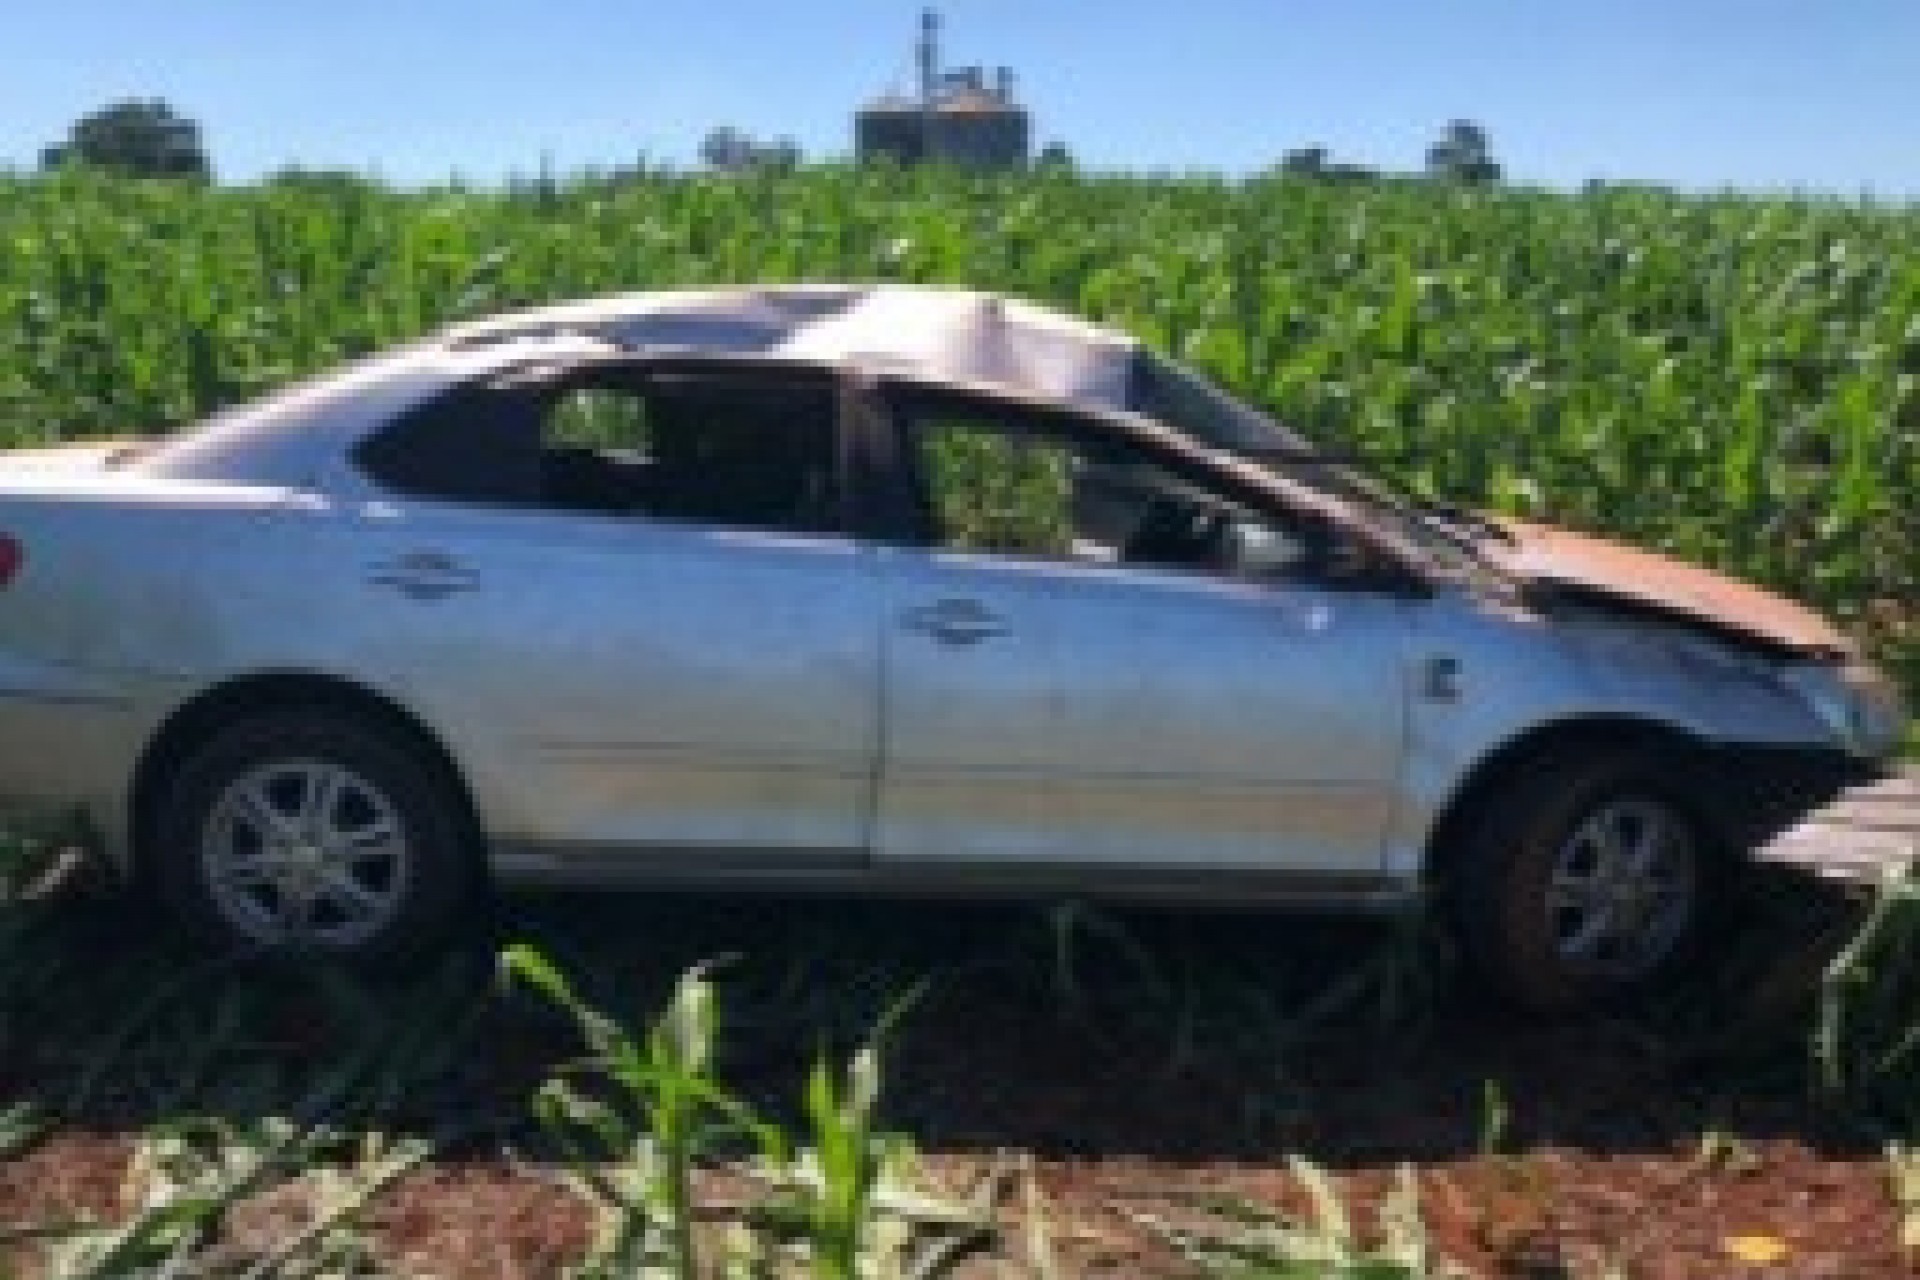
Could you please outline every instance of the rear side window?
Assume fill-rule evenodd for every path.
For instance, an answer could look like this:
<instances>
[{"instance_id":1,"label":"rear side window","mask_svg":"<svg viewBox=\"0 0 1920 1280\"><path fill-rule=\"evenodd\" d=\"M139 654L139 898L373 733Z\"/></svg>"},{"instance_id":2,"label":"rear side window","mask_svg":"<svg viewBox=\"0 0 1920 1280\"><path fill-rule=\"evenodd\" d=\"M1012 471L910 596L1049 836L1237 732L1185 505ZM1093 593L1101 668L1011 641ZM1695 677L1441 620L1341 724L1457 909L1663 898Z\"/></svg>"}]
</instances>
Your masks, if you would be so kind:
<instances>
[{"instance_id":1,"label":"rear side window","mask_svg":"<svg viewBox=\"0 0 1920 1280\"><path fill-rule=\"evenodd\" d=\"M1073 500L1078 459L1058 442L1027 434L1010 434L948 414L917 423L918 460L942 544L958 549L1064 556L1072 553L1075 536Z\"/></svg>"},{"instance_id":2,"label":"rear side window","mask_svg":"<svg viewBox=\"0 0 1920 1280\"><path fill-rule=\"evenodd\" d=\"M535 505L540 497L540 407L536 398L523 390L467 384L396 418L386 429L361 444L354 457L360 467L383 486L409 496L491 505Z\"/></svg>"},{"instance_id":3,"label":"rear side window","mask_svg":"<svg viewBox=\"0 0 1920 1280\"><path fill-rule=\"evenodd\" d=\"M374 480L401 493L438 500L807 533L834 533L841 529L836 400L831 382L704 374L682 375L602 368L573 376L463 388L401 418L361 447L355 459Z\"/></svg>"}]
</instances>

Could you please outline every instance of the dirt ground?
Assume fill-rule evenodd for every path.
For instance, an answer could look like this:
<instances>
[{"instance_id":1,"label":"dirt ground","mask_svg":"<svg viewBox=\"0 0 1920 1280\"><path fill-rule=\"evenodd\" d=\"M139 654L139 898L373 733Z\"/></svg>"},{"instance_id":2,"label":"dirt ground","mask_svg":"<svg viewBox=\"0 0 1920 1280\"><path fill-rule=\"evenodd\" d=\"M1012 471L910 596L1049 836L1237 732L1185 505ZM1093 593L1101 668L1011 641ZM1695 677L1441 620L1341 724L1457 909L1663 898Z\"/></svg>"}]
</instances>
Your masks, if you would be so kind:
<instances>
[{"instance_id":1,"label":"dirt ground","mask_svg":"<svg viewBox=\"0 0 1920 1280\"><path fill-rule=\"evenodd\" d=\"M605 1007L640 1015L686 962L740 955L724 995L723 1073L741 1091L777 1111L817 1052L841 1053L914 980L929 981L890 1048L885 1120L918 1142L931 1177L959 1189L997 1167L1026 1170L1037 1197L1008 1204L1009 1223L1039 1211L1064 1275L1121 1277L1193 1274L1140 1215L1192 1225L1195 1193L1222 1193L1305 1214L1310 1205L1286 1158L1301 1153L1331 1171L1363 1227L1401 1164L1414 1167L1426 1221L1439 1252L1481 1277L1888 1277L1920 1275L1920 1257L1904 1253L1879 1135L1813 1101L1781 1038L1847 909L1807 888L1801 928L1726 938L1720 973L1651 1008L1550 1026L1502 1011L1434 971L1443 956L1396 943L1375 926L1313 924L1255 916L1068 916L1031 907L703 899L559 899L510 907L503 932L536 940ZM374 1201L366 1222L385 1265L399 1273L453 1277L552 1277L586 1246L589 1215L539 1155L525 1100L554 1064L579 1050L566 1025L523 1004L495 1001L451 1069L399 1102L402 1121L430 1131L451 1114L462 1136ZM119 1213L132 1133L158 1118L134 1060L49 1137L0 1165L0 1230ZM0 1101L56 1095L97 1044L53 1013L0 1025ZM292 1000L246 1054L324 1060L339 1034L337 1009ZM123 908L83 907L52 945L154 962L141 923ZM975 1259L962 1275L1025 1275L1013 1243Z\"/></svg>"}]
</instances>

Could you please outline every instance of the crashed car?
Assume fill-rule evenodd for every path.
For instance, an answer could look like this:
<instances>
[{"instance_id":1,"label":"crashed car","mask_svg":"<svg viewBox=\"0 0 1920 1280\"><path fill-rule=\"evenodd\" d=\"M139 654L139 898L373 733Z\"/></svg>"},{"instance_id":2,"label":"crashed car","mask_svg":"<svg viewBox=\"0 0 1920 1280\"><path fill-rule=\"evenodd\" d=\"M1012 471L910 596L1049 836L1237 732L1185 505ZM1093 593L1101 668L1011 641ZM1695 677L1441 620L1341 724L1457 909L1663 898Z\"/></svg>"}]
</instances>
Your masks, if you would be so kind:
<instances>
[{"instance_id":1,"label":"crashed car","mask_svg":"<svg viewBox=\"0 0 1920 1280\"><path fill-rule=\"evenodd\" d=\"M1793 603L1694 567L1555 528L1415 506L1134 340L1010 298L912 287L802 286L645 294L570 304L459 326L155 440L0 455L0 792L13 810L78 814L107 863L218 945L402 964L446 943L489 885L579 885L1093 896L1373 911L1436 902L1485 980L1531 1006L1570 1007L1642 987L1697 944L1744 851L1892 756L1905 718L1892 688L1829 623Z\"/></svg>"}]
</instances>

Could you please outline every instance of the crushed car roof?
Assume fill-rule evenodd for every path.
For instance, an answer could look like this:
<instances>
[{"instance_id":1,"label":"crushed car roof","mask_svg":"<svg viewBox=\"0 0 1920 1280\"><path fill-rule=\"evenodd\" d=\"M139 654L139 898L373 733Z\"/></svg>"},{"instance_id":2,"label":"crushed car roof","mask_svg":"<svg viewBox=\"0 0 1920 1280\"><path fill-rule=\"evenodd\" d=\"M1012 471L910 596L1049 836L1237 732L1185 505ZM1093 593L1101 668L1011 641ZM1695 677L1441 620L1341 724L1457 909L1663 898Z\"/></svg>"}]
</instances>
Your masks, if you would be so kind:
<instances>
[{"instance_id":1,"label":"crushed car roof","mask_svg":"<svg viewBox=\"0 0 1920 1280\"><path fill-rule=\"evenodd\" d=\"M893 284L792 284L636 293L559 304L448 327L426 340L428 349L451 353L511 342L589 340L637 351L670 351L783 359L893 374L932 383L995 388L1070 408L1126 412L1153 418L1213 448L1305 450L1308 443L1267 416L1127 335L1019 298L963 288Z\"/></svg>"},{"instance_id":2,"label":"crushed car roof","mask_svg":"<svg viewBox=\"0 0 1920 1280\"><path fill-rule=\"evenodd\" d=\"M1211 449L1237 450L1303 449L1306 443L1264 415L1128 336L1017 298L958 288L903 285L800 284L634 293L568 302L448 326L413 342L221 413L144 454L142 466L181 475L284 475L349 433L457 382L538 360L586 359L614 352L649 358L680 356L813 365L960 388L988 389L1072 410L1128 414L1151 419Z\"/></svg>"},{"instance_id":3,"label":"crushed car roof","mask_svg":"<svg viewBox=\"0 0 1920 1280\"><path fill-rule=\"evenodd\" d=\"M538 337L585 336L627 347L764 355L908 374L925 380L994 385L1071 405L1122 410L1136 409L1135 368L1142 344L1127 336L1018 299L973 290L900 285L783 285L631 294L569 303L506 315L445 329L433 340L454 347Z\"/></svg>"},{"instance_id":4,"label":"crushed car roof","mask_svg":"<svg viewBox=\"0 0 1920 1280\"><path fill-rule=\"evenodd\" d=\"M1205 444L1226 449L1305 449L1307 442L1182 366L1162 358L1135 338L1016 297L922 284L772 284L715 290L684 290L588 299L451 326L427 341L444 352L526 340L592 340L639 351L693 351L710 355L752 355L894 374L954 386L987 386L1075 409L1129 413L1155 418Z\"/></svg>"}]
</instances>

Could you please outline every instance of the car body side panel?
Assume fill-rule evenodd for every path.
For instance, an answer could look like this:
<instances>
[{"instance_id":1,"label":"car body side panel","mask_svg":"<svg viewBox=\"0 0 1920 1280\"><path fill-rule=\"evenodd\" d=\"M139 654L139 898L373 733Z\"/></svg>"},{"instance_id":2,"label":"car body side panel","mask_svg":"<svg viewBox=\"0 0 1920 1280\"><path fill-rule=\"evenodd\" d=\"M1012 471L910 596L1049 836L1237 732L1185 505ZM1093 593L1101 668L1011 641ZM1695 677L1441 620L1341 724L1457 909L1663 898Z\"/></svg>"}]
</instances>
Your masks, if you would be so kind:
<instances>
[{"instance_id":1,"label":"car body side panel","mask_svg":"<svg viewBox=\"0 0 1920 1280\"><path fill-rule=\"evenodd\" d=\"M61 585L36 597L23 587L0 598L0 742L44 745L0 760L0 805L85 811L115 860L125 860L132 772L145 747L177 709L224 682L262 674L335 677L386 698L424 723L452 752L494 841L557 848L658 847L723 856L754 849L864 860L878 733L877 589L869 552L851 542L527 514L453 513L425 521L284 492L207 505L175 485L175 502L56 501L8 523L26 531L35 574ZM377 583L382 567L425 547L452 552L474 569L483 590L423 600Z\"/></svg>"},{"instance_id":2,"label":"car body side panel","mask_svg":"<svg viewBox=\"0 0 1920 1280\"><path fill-rule=\"evenodd\" d=\"M317 581L326 584L344 664L408 695L461 757L478 762L474 787L488 830L502 844L705 850L716 859L756 850L835 859L865 856L878 735L878 599L870 552L848 540L681 526L644 520L469 510L428 503L374 503L344 510L332 524ZM382 578L419 556L446 558L463 586L444 595L417 595Z\"/></svg>"},{"instance_id":3,"label":"car body side panel","mask_svg":"<svg viewBox=\"0 0 1920 1280\"><path fill-rule=\"evenodd\" d=\"M151 730L154 707L166 698L141 697L138 681L0 651L0 744L6 744L0 763L0 816L31 829L52 823L65 828L78 818L118 856L124 843L121 819L126 799L127 762L136 758Z\"/></svg>"},{"instance_id":4,"label":"car body side panel","mask_svg":"<svg viewBox=\"0 0 1920 1280\"><path fill-rule=\"evenodd\" d=\"M256 578L280 574L276 531L287 528L290 494L278 489L192 484L80 471L0 475L0 525L26 548L20 576L0 595L0 804L15 810L82 812L111 858L125 859L127 810L134 765L168 714L223 669L231 656L223 611L248 612Z\"/></svg>"},{"instance_id":5,"label":"car body side panel","mask_svg":"<svg viewBox=\"0 0 1920 1280\"><path fill-rule=\"evenodd\" d=\"M1382 597L1221 580L1197 575L906 549L888 552L886 734L876 858L893 869L965 864L1288 871L1367 875L1376 874L1402 742L1404 701L1398 602ZM974 642L942 641L914 623L954 601L975 605L999 630Z\"/></svg>"}]
</instances>

